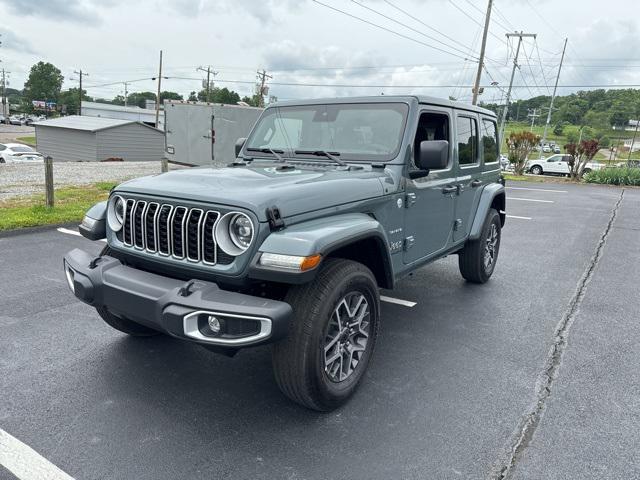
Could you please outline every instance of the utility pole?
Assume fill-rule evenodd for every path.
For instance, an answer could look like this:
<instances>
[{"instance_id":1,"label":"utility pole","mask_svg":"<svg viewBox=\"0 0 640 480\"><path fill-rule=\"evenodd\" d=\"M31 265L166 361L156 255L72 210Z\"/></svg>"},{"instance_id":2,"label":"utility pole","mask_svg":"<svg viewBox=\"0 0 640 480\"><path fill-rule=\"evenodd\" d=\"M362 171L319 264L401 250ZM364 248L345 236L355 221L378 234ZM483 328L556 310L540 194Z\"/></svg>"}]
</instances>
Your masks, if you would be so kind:
<instances>
[{"instance_id":1,"label":"utility pole","mask_svg":"<svg viewBox=\"0 0 640 480\"><path fill-rule=\"evenodd\" d=\"M556 78L553 92L549 109L545 126L543 134L542 143L546 141L547 134L551 119L552 112L557 90L559 79L560 76L564 58L568 40L566 37L565 40L561 58ZM542 157L542 148L540 151L540 160Z\"/></svg>"},{"instance_id":2,"label":"utility pole","mask_svg":"<svg viewBox=\"0 0 640 480\"><path fill-rule=\"evenodd\" d=\"M512 71L509 85L505 101L505 105L502 113L499 134L500 132L499 138L502 140L504 133L506 119L509 106L510 98L516 69L519 68L518 61L519 52L521 47L522 39L525 37L531 37L535 39L537 36L537 34L533 34L525 33L521 32L509 33L505 34L507 38L514 37L518 37L518 43L513 63L513 67Z\"/></svg>"},{"instance_id":3,"label":"utility pole","mask_svg":"<svg viewBox=\"0 0 640 480\"><path fill-rule=\"evenodd\" d=\"M89 74L85 72L83 72L81 68L79 71L75 71L73 72L79 75L79 98L78 115L82 115L82 104L81 106L83 94L82 85L83 76L89 76Z\"/></svg>"},{"instance_id":4,"label":"utility pole","mask_svg":"<svg viewBox=\"0 0 640 480\"><path fill-rule=\"evenodd\" d=\"M6 94L6 84L7 86L6 74L11 73L2 68L2 74L0 86L1 88L0 95L2 106L2 116L4 117L4 121L8 123L7 104L6 106L7 101Z\"/></svg>"},{"instance_id":5,"label":"utility pole","mask_svg":"<svg viewBox=\"0 0 640 480\"><path fill-rule=\"evenodd\" d=\"M124 106L127 107L128 105L128 86L129 82L123 82L124 88Z\"/></svg>"},{"instance_id":6,"label":"utility pole","mask_svg":"<svg viewBox=\"0 0 640 480\"><path fill-rule=\"evenodd\" d=\"M211 75L214 77L218 75L218 71L213 71L211 66L207 66L206 68L202 67L198 67L196 71L202 71L207 73L206 85L205 87L206 95L206 99L205 97L206 102L211 102L211 96L210 98L212 87L212 83L210 79Z\"/></svg>"},{"instance_id":7,"label":"utility pole","mask_svg":"<svg viewBox=\"0 0 640 480\"><path fill-rule=\"evenodd\" d=\"M155 125L157 129L159 125L160 96L161 94L162 65L162 56L163 52L160 49L159 66L159 70L157 88L156 106L155 119Z\"/></svg>"},{"instance_id":8,"label":"utility pole","mask_svg":"<svg viewBox=\"0 0 640 480\"><path fill-rule=\"evenodd\" d=\"M536 112L538 112L538 109L534 108L533 111L530 110L527 116L532 119L530 130L532 132L535 124L535 120L536 118L541 116L541 114Z\"/></svg>"},{"instance_id":9,"label":"utility pole","mask_svg":"<svg viewBox=\"0 0 640 480\"><path fill-rule=\"evenodd\" d=\"M260 107L264 107L264 97L267 88L265 84L267 79L272 79L273 77L267 74L263 68L262 72L257 70L257 79L260 80L260 85L257 92L258 96L259 104Z\"/></svg>"},{"instance_id":10,"label":"utility pole","mask_svg":"<svg viewBox=\"0 0 640 480\"><path fill-rule=\"evenodd\" d=\"M483 35L481 48L478 68L474 86L473 91L473 95L472 104L476 106L479 93L482 70L484 66L484 59L487 39L490 21L491 12L493 0L489 0L486 15Z\"/></svg>"}]
</instances>

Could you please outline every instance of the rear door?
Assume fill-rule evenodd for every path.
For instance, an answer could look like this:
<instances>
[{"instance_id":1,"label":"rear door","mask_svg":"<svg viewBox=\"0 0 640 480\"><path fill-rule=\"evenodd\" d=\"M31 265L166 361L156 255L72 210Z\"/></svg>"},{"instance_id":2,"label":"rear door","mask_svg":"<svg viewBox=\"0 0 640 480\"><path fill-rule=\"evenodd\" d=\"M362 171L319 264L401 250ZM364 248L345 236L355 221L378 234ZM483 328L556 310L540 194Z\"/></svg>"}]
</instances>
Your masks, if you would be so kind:
<instances>
[{"instance_id":1,"label":"rear door","mask_svg":"<svg viewBox=\"0 0 640 480\"><path fill-rule=\"evenodd\" d=\"M453 237L454 242L462 240L469 234L475 211L477 207L484 182L482 174L481 156L479 145L479 116L472 112L456 111L455 118L455 131L454 144L456 163L456 185L458 190L455 205L455 213Z\"/></svg>"}]
</instances>

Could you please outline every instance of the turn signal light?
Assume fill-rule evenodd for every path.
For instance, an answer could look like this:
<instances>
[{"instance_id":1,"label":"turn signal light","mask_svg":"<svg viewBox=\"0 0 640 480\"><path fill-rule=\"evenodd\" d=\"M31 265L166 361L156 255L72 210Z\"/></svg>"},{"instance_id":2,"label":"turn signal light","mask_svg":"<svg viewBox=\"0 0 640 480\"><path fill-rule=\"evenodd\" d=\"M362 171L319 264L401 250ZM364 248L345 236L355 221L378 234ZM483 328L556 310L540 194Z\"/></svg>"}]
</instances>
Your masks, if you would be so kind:
<instances>
[{"instance_id":1,"label":"turn signal light","mask_svg":"<svg viewBox=\"0 0 640 480\"><path fill-rule=\"evenodd\" d=\"M260 264L266 267L270 267L279 268L302 272L310 270L318 266L322 258L320 254L317 254L309 256L299 256L268 253L262 253L260 260Z\"/></svg>"}]
</instances>

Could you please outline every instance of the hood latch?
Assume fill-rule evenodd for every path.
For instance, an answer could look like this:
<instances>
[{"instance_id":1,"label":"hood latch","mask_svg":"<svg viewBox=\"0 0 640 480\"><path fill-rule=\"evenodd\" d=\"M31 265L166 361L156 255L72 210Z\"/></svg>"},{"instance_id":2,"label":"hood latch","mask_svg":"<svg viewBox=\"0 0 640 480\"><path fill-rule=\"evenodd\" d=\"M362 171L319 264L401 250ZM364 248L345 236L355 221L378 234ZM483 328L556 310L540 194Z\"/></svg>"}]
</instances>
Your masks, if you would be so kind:
<instances>
[{"instance_id":1,"label":"hood latch","mask_svg":"<svg viewBox=\"0 0 640 480\"><path fill-rule=\"evenodd\" d=\"M285 224L282 218L279 210L277 206L273 206L266 209L266 214L270 227L272 231L277 231L281 230L285 228Z\"/></svg>"}]
</instances>

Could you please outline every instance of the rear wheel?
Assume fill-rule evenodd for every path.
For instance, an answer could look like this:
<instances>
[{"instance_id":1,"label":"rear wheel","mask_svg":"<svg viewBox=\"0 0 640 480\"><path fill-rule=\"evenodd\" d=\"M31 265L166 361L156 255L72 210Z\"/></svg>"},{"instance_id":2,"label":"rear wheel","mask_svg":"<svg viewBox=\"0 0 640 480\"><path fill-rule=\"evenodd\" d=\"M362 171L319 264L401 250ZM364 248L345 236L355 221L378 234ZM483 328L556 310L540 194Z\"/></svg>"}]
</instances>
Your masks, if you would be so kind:
<instances>
[{"instance_id":1,"label":"rear wheel","mask_svg":"<svg viewBox=\"0 0 640 480\"><path fill-rule=\"evenodd\" d=\"M101 318L110 326L115 329L132 336L141 337L146 337L158 335L162 332L147 327L110 312L106 307L98 307L96 309ZM112 252L109 246L105 246L105 248L101 251L100 256L111 255Z\"/></svg>"},{"instance_id":2,"label":"rear wheel","mask_svg":"<svg viewBox=\"0 0 640 480\"><path fill-rule=\"evenodd\" d=\"M355 391L370 361L376 342L379 325L379 294L375 279L370 270L362 264L348 260L328 259L315 280L308 284L292 287L285 298L293 308L294 313L288 336L273 347L273 364L276 381L282 392L292 400L308 408L320 411L330 411L345 403Z\"/></svg>"},{"instance_id":3,"label":"rear wheel","mask_svg":"<svg viewBox=\"0 0 640 480\"><path fill-rule=\"evenodd\" d=\"M531 169L530 172L533 174L537 175L541 175L543 172L543 171L542 167L538 165L534 165Z\"/></svg>"},{"instance_id":4,"label":"rear wheel","mask_svg":"<svg viewBox=\"0 0 640 480\"><path fill-rule=\"evenodd\" d=\"M467 281L474 283L484 283L488 281L494 271L498 256L500 244L501 232L501 223L499 215L495 209L491 209L488 214L483 227L480 237L475 240L468 241L463 249L459 254L459 268L462 275Z\"/></svg>"}]
</instances>

